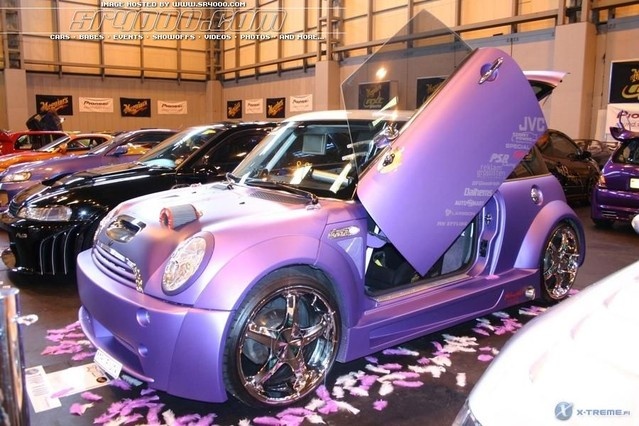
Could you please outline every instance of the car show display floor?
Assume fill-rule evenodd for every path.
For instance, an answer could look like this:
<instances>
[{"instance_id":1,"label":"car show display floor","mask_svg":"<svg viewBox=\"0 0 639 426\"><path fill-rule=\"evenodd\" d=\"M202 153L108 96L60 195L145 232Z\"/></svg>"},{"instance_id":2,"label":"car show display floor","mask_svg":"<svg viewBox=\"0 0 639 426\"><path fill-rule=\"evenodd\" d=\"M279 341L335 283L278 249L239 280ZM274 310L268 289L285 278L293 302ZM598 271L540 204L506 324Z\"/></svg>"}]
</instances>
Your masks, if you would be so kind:
<instances>
[{"instance_id":1,"label":"car show display floor","mask_svg":"<svg viewBox=\"0 0 639 426\"><path fill-rule=\"evenodd\" d=\"M285 408L264 409L248 407L232 399L222 404L203 403L173 397L134 380L106 380L93 363L94 348L85 340L77 321L79 301L74 279L52 280L13 276L5 270L0 271L0 278L5 284L18 288L22 316L37 315L38 319L33 324L21 327L22 344L25 357L26 386L29 391L29 423L34 426L111 424L224 425L296 425L300 424L361 425L443 425L451 423L473 386L507 340L524 324L549 307L533 302L489 315L345 364L337 363L323 386L303 404ZM639 260L639 237L629 225L617 224L609 229L595 228L589 218L589 206L574 208L585 223L587 249L586 260L577 277L575 292L624 267ZM6 236L2 235L1 243L6 245Z\"/></svg>"}]
</instances>

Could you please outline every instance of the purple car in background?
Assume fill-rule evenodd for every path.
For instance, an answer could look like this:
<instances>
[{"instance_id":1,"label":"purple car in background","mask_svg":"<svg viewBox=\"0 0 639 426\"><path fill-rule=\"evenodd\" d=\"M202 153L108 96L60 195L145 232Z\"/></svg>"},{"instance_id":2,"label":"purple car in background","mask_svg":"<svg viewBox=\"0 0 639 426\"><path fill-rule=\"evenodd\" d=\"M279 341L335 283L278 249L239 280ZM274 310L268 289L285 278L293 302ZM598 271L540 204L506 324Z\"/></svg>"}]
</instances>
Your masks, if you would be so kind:
<instances>
[{"instance_id":1,"label":"purple car in background","mask_svg":"<svg viewBox=\"0 0 639 426\"><path fill-rule=\"evenodd\" d=\"M615 221L626 222L632 221L635 216L639 214L639 132L635 132L619 127L610 127L611 135L620 142L603 168L600 179L594 189L591 204L591 217L596 226L611 226Z\"/></svg>"},{"instance_id":2,"label":"purple car in background","mask_svg":"<svg viewBox=\"0 0 639 426\"><path fill-rule=\"evenodd\" d=\"M534 144L547 128L537 99L520 67L503 51L489 47L473 51L429 15L421 11L400 34L364 62L342 85L343 100L370 106L384 97L370 85L384 69L386 80L398 82L397 96L364 119L361 112L328 112L291 117L270 133L223 182L171 190L123 202L108 214L98 228L93 248L79 253L77 275L81 306L79 317L84 332L98 349L95 359L113 377L125 372L171 394L201 401L224 402L230 395L250 405L277 406L299 402L324 383L335 361L346 362L491 312L538 298L553 302L566 298L586 253L582 223L567 203L559 181L550 173ZM411 109L417 77L450 75L402 127L392 124L402 119L394 108ZM423 41L413 38L427 34L437 37ZM371 138L371 130L384 129Z\"/></svg>"},{"instance_id":3,"label":"purple car in background","mask_svg":"<svg viewBox=\"0 0 639 426\"><path fill-rule=\"evenodd\" d=\"M134 161L159 142L178 132L178 130L154 128L129 131L119 134L111 141L100 145L85 154L72 157L62 157L14 165L7 168L0 174L0 209L5 209L16 194L26 188L52 177L69 174L90 168Z\"/></svg>"}]
</instances>

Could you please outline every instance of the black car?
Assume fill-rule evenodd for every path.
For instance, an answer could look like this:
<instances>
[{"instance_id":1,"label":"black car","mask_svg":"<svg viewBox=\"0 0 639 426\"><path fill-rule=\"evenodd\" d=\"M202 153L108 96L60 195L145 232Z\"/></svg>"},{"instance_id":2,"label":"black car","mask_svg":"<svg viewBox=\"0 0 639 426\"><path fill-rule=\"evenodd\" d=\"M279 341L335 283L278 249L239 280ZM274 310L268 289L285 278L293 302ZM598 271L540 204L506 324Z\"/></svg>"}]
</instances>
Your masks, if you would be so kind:
<instances>
[{"instance_id":1,"label":"black car","mask_svg":"<svg viewBox=\"0 0 639 426\"><path fill-rule=\"evenodd\" d=\"M558 179L562 186L567 199L570 203L584 202L589 203L592 191L600 176L600 168L589 151L582 150L571 138L564 133L553 129L548 129L547 133L536 143L550 172Z\"/></svg>"},{"instance_id":2,"label":"black car","mask_svg":"<svg viewBox=\"0 0 639 426\"><path fill-rule=\"evenodd\" d=\"M8 232L10 243L9 251L3 253L2 259L12 271L42 275L65 275L74 273L76 255L91 246L95 231L100 221L110 209L128 199L180 186L220 180L237 165L250 150L274 127L276 123L223 123L219 124L191 127L167 139L134 162L96 168L44 181L21 192L12 200L7 211L0 215L0 226Z\"/></svg>"},{"instance_id":3,"label":"black car","mask_svg":"<svg viewBox=\"0 0 639 426\"><path fill-rule=\"evenodd\" d=\"M574 141L580 149L590 152L593 159L597 162L600 169L601 170L612 154L615 149L618 145L617 141L612 142L602 141L595 139L574 139Z\"/></svg>"}]
</instances>

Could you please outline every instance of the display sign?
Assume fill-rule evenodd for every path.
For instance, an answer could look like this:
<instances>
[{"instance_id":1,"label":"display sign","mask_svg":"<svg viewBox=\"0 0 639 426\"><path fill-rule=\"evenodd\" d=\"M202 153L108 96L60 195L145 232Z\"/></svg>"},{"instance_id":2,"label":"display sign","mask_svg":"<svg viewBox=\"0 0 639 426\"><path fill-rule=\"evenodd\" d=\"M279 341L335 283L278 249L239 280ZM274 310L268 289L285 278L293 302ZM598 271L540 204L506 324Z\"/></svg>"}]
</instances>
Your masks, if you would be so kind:
<instances>
[{"instance_id":1,"label":"display sign","mask_svg":"<svg viewBox=\"0 0 639 426\"><path fill-rule=\"evenodd\" d=\"M313 107L313 94L309 94L305 95L289 96L289 107L291 112L299 112L312 111Z\"/></svg>"},{"instance_id":2,"label":"display sign","mask_svg":"<svg viewBox=\"0 0 639 426\"><path fill-rule=\"evenodd\" d=\"M72 96L68 95L41 95L36 94L36 111L39 113L48 111L52 109L59 115L71 116L73 113Z\"/></svg>"},{"instance_id":3,"label":"display sign","mask_svg":"<svg viewBox=\"0 0 639 426\"><path fill-rule=\"evenodd\" d=\"M150 99L146 98L126 98L120 97L120 109L122 117L151 117L150 103Z\"/></svg>"},{"instance_id":4,"label":"display sign","mask_svg":"<svg viewBox=\"0 0 639 426\"><path fill-rule=\"evenodd\" d=\"M240 100L234 100L230 101L227 101L226 109L227 113L227 118L230 119L241 119L242 117L242 101Z\"/></svg>"},{"instance_id":5,"label":"display sign","mask_svg":"<svg viewBox=\"0 0 639 426\"><path fill-rule=\"evenodd\" d=\"M419 108L434 92L445 79L444 77L430 77L426 78L418 78L416 85L416 108Z\"/></svg>"},{"instance_id":6,"label":"display sign","mask_svg":"<svg viewBox=\"0 0 639 426\"><path fill-rule=\"evenodd\" d=\"M359 84L358 89L358 108L362 109L379 110L391 100L391 86L390 81L383 81L385 82L363 83Z\"/></svg>"},{"instance_id":7,"label":"display sign","mask_svg":"<svg viewBox=\"0 0 639 426\"><path fill-rule=\"evenodd\" d=\"M103 98L83 97L79 97L79 112L87 112L110 113L114 113L114 102L113 98Z\"/></svg>"},{"instance_id":8,"label":"display sign","mask_svg":"<svg viewBox=\"0 0 639 426\"><path fill-rule=\"evenodd\" d=\"M639 103L639 60L633 60L629 61L615 61L611 63L611 71L609 97L609 103Z\"/></svg>"},{"instance_id":9,"label":"display sign","mask_svg":"<svg viewBox=\"0 0 639 426\"><path fill-rule=\"evenodd\" d=\"M250 99L245 101L245 110L247 114L262 114L263 112L264 105L263 103L263 99Z\"/></svg>"},{"instance_id":10,"label":"display sign","mask_svg":"<svg viewBox=\"0 0 639 426\"><path fill-rule=\"evenodd\" d=\"M639 129L639 103L627 103L625 104L608 104L606 110L605 133L603 139L607 141L614 141L614 139L610 133L610 127L617 127L620 122L625 129Z\"/></svg>"},{"instance_id":11,"label":"display sign","mask_svg":"<svg viewBox=\"0 0 639 426\"><path fill-rule=\"evenodd\" d=\"M188 105L187 101L157 101L157 113L167 115L184 115L188 113L187 105Z\"/></svg>"},{"instance_id":12,"label":"display sign","mask_svg":"<svg viewBox=\"0 0 639 426\"><path fill-rule=\"evenodd\" d=\"M268 98L266 104L267 110L266 108L267 113L266 114L267 118L285 118L285 111L286 105L284 96L278 98Z\"/></svg>"}]
</instances>

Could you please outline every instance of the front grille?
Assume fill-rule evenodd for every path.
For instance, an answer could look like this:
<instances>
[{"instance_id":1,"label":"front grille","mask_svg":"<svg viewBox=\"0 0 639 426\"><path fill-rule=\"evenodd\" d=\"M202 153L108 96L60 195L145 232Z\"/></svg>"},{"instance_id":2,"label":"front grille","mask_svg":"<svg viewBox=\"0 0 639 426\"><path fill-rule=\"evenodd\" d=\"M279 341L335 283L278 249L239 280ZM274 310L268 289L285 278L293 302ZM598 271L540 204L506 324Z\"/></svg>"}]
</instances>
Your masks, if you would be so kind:
<instances>
[{"instance_id":1,"label":"front grille","mask_svg":"<svg viewBox=\"0 0 639 426\"><path fill-rule=\"evenodd\" d=\"M9 204L8 212L14 217L17 217L18 209L19 211L20 206L19 204L12 200Z\"/></svg>"},{"instance_id":2,"label":"front grille","mask_svg":"<svg viewBox=\"0 0 639 426\"><path fill-rule=\"evenodd\" d=\"M100 268L100 270L111 278L125 285L142 290L142 281L140 273L135 263L110 247L98 241L95 245L92 251L92 256L96 265Z\"/></svg>"},{"instance_id":3,"label":"front grille","mask_svg":"<svg viewBox=\"0 0 639 426\"><path fill-rule=\"evenodd\" d=\"M39 254L40 273L45 274L69 274L75 267L76 263L75 259L77 254L76 247L78 247L79 234L76 225L66 230L54 234L44 238L40 243L38 248Z\"/></svg>"}]
</instances>

